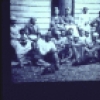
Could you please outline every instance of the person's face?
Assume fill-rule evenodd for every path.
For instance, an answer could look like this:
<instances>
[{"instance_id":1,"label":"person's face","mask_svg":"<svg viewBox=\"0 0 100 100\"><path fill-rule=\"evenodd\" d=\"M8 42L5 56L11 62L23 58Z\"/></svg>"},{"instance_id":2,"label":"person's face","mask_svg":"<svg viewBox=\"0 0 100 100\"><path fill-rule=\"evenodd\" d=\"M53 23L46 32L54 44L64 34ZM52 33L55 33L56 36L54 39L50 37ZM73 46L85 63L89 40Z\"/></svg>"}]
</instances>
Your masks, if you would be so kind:
<instances>
[{"instance_id":1,"label":"person's face","mask_svg":"<svg viewBox=\"0 0 100 100\"><path fill-rule=\"evenodd\" d=\"M71 13L70 9L66 9L65 12L65 14L70 14Z\"/></svg>"},{"instance_id":2,"label":"person's face","mask_svg":"<svg viewBox=\"0 0 100 100\"><path fill-rule=\"evenodd\" d=\"M85 14L89 11L87 9L83 9L83 13Z\"/></svg>"},{"instance_id":3,"label":"person's face","mask_svg":"<svg viewBox=\"0 0 100 100\"><path fill-rule=\"evenodd\" d=\"M80 31L80 36L84 37L83 36L85 35L85 31L83 30Z\"/></svg>"},{"instance_id":4,"label":"person's face","mask_svg":"<svg viewBox=\"0 0 100 100\"><path fill-rule=\"evenodd\" d=\"M88 37L89 37L89 33L85 32L85 36Z\"/></svg>"},{"instance_id":5,"label":"person's face","mask_svg":"<svg viewBox=\"0 0 100 100\"><path fill-rule=\"evenodd\" d=\"M92 37L92 40L95 41L97 40L97 37Z\"/></svg>"},{"instance_id":6,"label":"person's face","mask_svg":"<svg viewBox=\"0 0 100 100\"><path fill-rule=\"evenodd\" d=\"M62 31L61 36L64 37L66 36L66 32L64 31Z\"/></svg>"},{"instance_id":7,"label":"person's face","mask_svg":"<svg viewBox=\"0 0 100 100\"><path fill-rule=\"evenodd\" d=\"M33 19L31 19L30 22L32 24L36 24L36 21Z\"/></svg>"},{"instance_id":8,"label":"person's face","mask_svg":"<svg viewBox=\"0 0 100 100\"><path fill-rule=\"evenodd\" d=\"M59 30L55 30L55 33L58 38L58 35L61 36L61 32Z\"/></svg>"},{"instance_id":9,"label":"person's face","mask_svg":"<svg viewBox=\"0 0 100 100\"><path fill-rule=\"evenodd\" d=\"M72 44L72 40L73 42L72 38L68 37L68 43L71 44Z\"/></svg>"},{"instance_id":10,"label":"person's face","mask_svg":"<svg viewBox=\"0 0 100 100\"><path fill-rule=\"evenodd\" d=\"M45 35L40 35L42 39L45 39Z\"/></svg>"},{"instance_id":11,"label":"person's face","mask_svg":"<svg viewBox=\"0 0 100 100\"><path fill-rule=\"evenodd\" d=\"M73 30L71 28L68 33L70 34L68 35L72 35L73 34Z\"/></svg>"},{"instance_id":12,"label":"person's face","mask_svg":"<svg viewBox=\"0 0 100 100\"><path fill-rule=\"evenodd\" d=\"M59 14L59 10L57 9L55 9L55 15L58 15Z\"/></svg>"},{"instance_id":13,"label":"person's face","mask_svg":"<svg viewBox=\"0 0 100 100\"><path fill-rule=\"evenodd\" d=\"M79 37L74 37L74 41L77 42L79 41Z\"/></svg>"},{"instance_id":14,"label":"person's face","mask_svg":"<svg viewBox=\"0 0 100 100\"><path fill-rule=\"evenodd\" d=\"M46 36L46 40L47 42L51 41L51 36L49 35Z\"/></svg>"}]
</instances>

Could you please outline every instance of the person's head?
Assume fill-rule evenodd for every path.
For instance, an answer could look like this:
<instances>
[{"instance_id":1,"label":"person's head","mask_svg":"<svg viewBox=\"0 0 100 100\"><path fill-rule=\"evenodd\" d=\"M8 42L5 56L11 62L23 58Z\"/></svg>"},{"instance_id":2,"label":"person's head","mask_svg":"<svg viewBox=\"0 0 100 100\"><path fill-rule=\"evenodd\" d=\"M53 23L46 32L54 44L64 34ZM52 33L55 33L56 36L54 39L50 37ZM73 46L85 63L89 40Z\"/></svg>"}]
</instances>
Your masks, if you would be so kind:
<instances>
[{"instance_id":1,"label":"person's head","mask_svg":"<svg viewBox=\"0 0 100 100\"><path fill-rule=\"evenodd\" d=\"M72 35L73 33L73 28L69 28L67 33L69 34L67 35Z\"/></svg>"},{"instance_id":2,"label":"person's head","mask_svg":"<svg viewBox=\"0 0 100 100\"><path fill-rule=\"evenodd\" d=\"M15 25L17 21L17 18L15 16L11 16L10 19L10 23L11 25Z\"/></svg>"},{"instance_id":3,"label":"person's head","mask_svg":"<svg viewBox=\"0 0 100 100\"><path fill-rule=\"evenodd\" d=\"M47 42L51 41L51 36L52 38L51 34L47 33L45 37L45 39Z\"/></svg>"},{"instance_id":4,"label":"person's head","mask_svg":"<svg viewBox=\"0 0 100 100\"><path fill-rule=\"evenodd\" d=\"M22 46L25 46L27 43L26 38L24 36L25 30L26 29L22 28L18 31L20 31L21 39L20 37L20 42Z\"/></svg>"},{"instance_id":5,"label":"person's head","mask_svg":"<svg viewBox=\"0 0 100 100\"><path fill-rule=\"evenodd\" d=\"M81 37L85 36L85 32L84 29L81 28L79 34Z\"/></svg>"},{"instance_id":6,"label":"person's head","mask_svg":"<svg viewBox=\"0 0 100 100\"><path fill-rule=\"evenodd\" d=\"M66 9L65 7L65 15L67 15L71 14L71 10L68 6Z\"/></svg>"},{"instance_id":7,"label":"person's head","mask_svg":"<svg viewBox=\"0 0 100 100\"><path fill-rule=\"evenodd\" d=\"M19 31L19 32L22 37L25 33L25 28L21 28Z\"/></svg>"},{"instance_id":8,"label":"person's head","mask_svg":"<svg viewBox=\"0 0 100 100\"><path fill-rule=\"evenodd\" d=\"M83 7L83 10L82 10L84 14L88 13L88 8L87 7Z\"/></svg>"},{"instance_id":9,"label":"person's head","mask_svg":"<svg viewBox=\"0 0 100 100\"><path fill-rule=\"evenodd\" d=\"M36 18L32 17L30 19L30 24L34 24L32 25L36 24Z\"/></svg>"},{"instance_id":10,"label":"person's head","mask_svg":"<svg viewBox=\"0 0 100 100\"><path fill-rule=\"evenodd\" d=\"M71 17L69 20L69 24L74 24L75 23L73 19Z\"/></svg>"},{"instance_id":11,"label":"person's head","mask_svg":"<svg viewBox=\"0 0 100 100\"><path fill-rule=\"evenodd\" d=\"M99 34L96 32L95 31L92 35L92 40L95 41L99 38Z\"/></svg>"},{"instance_id":12,"label":"person's head","mask_svg":"<svg viewBox=\"0 0 100 100\"><path fill-rule=\"evenodd\" d=\"M41 37L44 41L45 40L45 36L47 35L41 33L40 35L40 39Z\"/></svg>"},{"instance_id":13,"label":"person's head","mask_svg":"<svg viewBox=\"0 0 100 100\"><path fill-rule=\"evenodd\" d=\"M89 37L89 32L85 31L85 37Z\"/></svg>"},{"instance_id":14,"label":"person's head","mask_svg":"<svg viewBox=\"0 0 100 100\"><path fill-rule=\"evenodd\" d=\"M73 40L73 37L68 37L68 43L71 44L72 44Z\"/></svg>"},{"instance_id":15,"label":"person's head","mask_svg":"<svg viewBox=\"0 0 100 100\"><path fill-rule=\"evenodd\" d=\"M79 36L75 35L77 36L74 36L74 42L78 42L79 40Z\"/></svg>"},{"instance_id":16,"label":"person's head","mask_svg":"<svg viewBox=\"0 0 100 100\"><path fill-rule=\"evenodd\" d=\"M59 14L59 10L58 7L55 7L54 11L55 15L58 15Z\"/></svg>"},{"instance_id":17,"label":"person's head","mask_svg":"<svg viewBox=\"0 0 100 100\"><path fill-rule=\"evenodd\" d=\"M61 32L58 30L56 30L55 33L55 37L58 39L62 38L61 37Z\"/></svg>"},{"instance_id":18,"label":"person's head","mask_svg":"<svg viewBox=\"0 0 100 100\"><path fill-rule=\"evenodd\" d=\"M61 34L62 37L65 37L66 36L66 32L64 31L62 31Z\"/></svg>"},{"instance_id":19,"label":"person's head","mask_svg":"<svg viewBox=\"0 0 100 100\"><path fill-rule=\"evenodd\" d=\"M50 26L50 27L54 27L55 25L54 21L51 21Z\"/></svg>"}]
</instances>

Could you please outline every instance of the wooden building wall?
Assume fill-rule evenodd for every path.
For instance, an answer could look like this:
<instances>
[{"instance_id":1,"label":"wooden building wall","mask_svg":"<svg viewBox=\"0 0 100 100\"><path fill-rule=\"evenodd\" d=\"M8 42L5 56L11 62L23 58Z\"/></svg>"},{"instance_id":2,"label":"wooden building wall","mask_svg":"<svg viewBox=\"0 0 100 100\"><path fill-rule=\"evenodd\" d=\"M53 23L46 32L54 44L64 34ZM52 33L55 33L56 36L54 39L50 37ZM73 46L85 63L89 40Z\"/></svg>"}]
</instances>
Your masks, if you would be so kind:
<instances>
[{"instance_id":1,"label":"wooden building wall","mask_svg":"<svg viewBox=\"0 0 100 100\"><path fill-rule=\"evenodd\" d=\"M36 17L37 21L37 23L39 26L41 30L41 32L44 32L42 33L46 32L49 26L49 23L51 19L50 20L51 16L51 0L10 0L10 15L13 16L11 15L16 15L17 17L18 23L21 27L22 26L27 23L30 17Z\"/></svg>"},{"instance_id":2,"label":"wooden building wall","mask_svg":"<svg viewBox=\"0 0 100 100\"><path fill-rule=\"evenodd\" d=\"M100 0L75 0L75 15L74 15L77 23L77 19L82 12L82 8L84 7L88 7L89 11L89 13L92 19L93 19L98 16L98 12L100 11Z\"/></svg>"}]
</instances>

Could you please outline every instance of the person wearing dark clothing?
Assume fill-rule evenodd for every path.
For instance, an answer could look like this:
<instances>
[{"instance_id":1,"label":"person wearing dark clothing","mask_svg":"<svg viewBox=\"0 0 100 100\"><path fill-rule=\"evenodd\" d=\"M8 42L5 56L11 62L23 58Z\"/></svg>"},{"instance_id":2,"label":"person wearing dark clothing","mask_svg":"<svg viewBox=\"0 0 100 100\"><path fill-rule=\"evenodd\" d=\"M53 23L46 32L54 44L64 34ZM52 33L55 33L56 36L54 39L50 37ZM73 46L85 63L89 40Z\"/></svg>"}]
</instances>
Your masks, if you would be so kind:
<instances>
[{"instance_id":1,"label":"person wearing dark clothing","mask_svg":"<svg viewBox=\"0 0 100 100\"><path fill-rule=\"evenodd\" d=\"M94 31L98 32L100 38L100 12L99 10L98 17L94 19L91 23L92 27L96 27L96 30Z\"/></svg>"},{"instance_id":2,"label":"person wearing dark clothing","mask_svg":"<svg viewBox=\"0 0 100 100\"><path fill-rule=\"evenodd\" d=\"M41 33L39 28L37 24L36 23L36 18L32 17L33 18L30 18L29 22L25 27L28 37L31 38L38 37L39 39L40 33Z\"/></svg>"}]
</instances>

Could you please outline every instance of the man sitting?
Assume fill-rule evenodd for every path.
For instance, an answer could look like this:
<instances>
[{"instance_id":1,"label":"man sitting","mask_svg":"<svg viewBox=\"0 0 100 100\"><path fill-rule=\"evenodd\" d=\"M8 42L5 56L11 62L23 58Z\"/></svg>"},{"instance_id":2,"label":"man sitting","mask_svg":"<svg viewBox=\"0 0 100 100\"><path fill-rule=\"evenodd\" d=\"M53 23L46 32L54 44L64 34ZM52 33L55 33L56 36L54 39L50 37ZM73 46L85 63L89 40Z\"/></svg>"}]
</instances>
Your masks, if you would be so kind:
<instances>
[{"instance_id":1,"label":"man sitting","mask_svg":"<svg viewBox=\"0 0 100 100\"><path fill-rule=\"evenodd\" d=\"M89 62L93 62L99 59L99 54L98 53L100 52L98 52L100 49L100 42L98 38L96 37L99 37L99 34L95 33L92 35L92 42L88 45L86 45L84 53L85 55L85 61Z\"/></svg>"},{"instance_id":2,"label":"man sitting","mask_svg":"<svg viewBox=\"0 0 100 100\"><path fill-rule=\"evenodd\" d=\"M21 67L23 67L25 63L26 64L28 61L27 57L28 58L27 56L26 56L29 50L30 52L31 48L31 42L32 41L28 40L26 33L25 35L25 29L23 28L21 29L20 29L19 33L20 31L20 37L16 43L14 47L17 55L17 57Z\"/></svg>"},{"instance_id":3,"label":"man sitting","mask_svg":"<svg viewBox=\"0 0 100 100\"><path fill-rule=\"evenodd\" d=\"M40 30L37 24L36 23L36 19L31 17L28 24L25 26L26 31L29 38L30 38L33 37L31 38L38 37L39 37L40 33Z\"/></svg>"},{"instance_id":4,"label":"man sitting","mask_svg":"<svg viewBox=\"0 0 100 100\"><path fill-rule=\"evenodd\" d=\"M67 42L67 38L63 36L62 38L61 36L61 32L57 30L56 29L55 34L56 37L52 39L52 40L55 45L56 46L59 58L59 59L63 59L63 58L65 55L65 45ZM62 34L63 34L63 33L62 32Z\"/></svg>"},{"instance_id":5,"label":"man sitting","mask_svg":"<svg viewBox=\"0 0 100 100\"><path fill-rule=\"evenodd\" d=\"M51 34L48 34L44 35L40 35L43 37L40 37L37 41L37 49L38 55L37 53L38 57L36 57L36 59L37 63L42 62L40 61L44 62L45 65L45 62L51 65L52 67L53 65L52 69L57 70L58 70L59 64L58 55L57 54L57 50L54 43L51 41Z\"/></svg>"}]
</instances>

